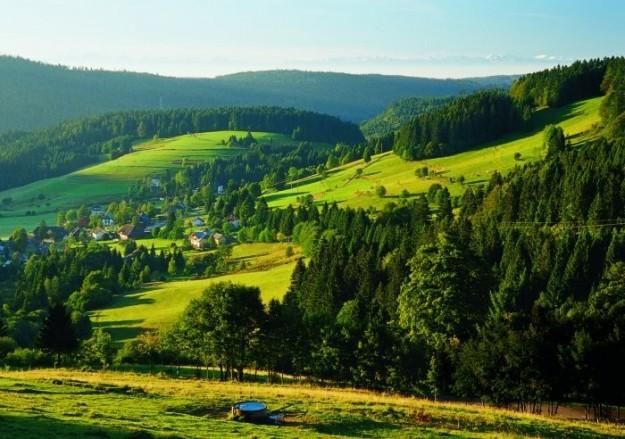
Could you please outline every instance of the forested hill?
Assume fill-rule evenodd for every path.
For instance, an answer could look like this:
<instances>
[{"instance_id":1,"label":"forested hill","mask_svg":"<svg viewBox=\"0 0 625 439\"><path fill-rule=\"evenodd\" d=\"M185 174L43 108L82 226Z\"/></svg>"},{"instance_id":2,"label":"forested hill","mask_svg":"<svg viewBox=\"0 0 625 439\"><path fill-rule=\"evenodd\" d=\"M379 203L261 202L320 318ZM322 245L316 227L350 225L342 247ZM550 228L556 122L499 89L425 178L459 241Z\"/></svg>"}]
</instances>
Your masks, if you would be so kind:
<instances>
[{"instance_id":1,"label":"forested hill","mask_svg":"<svg viewBox=\"0 0 625 439\"><path fill-rule=\"evenodd\" d=\"M561 66L522 76L512 84L509 92L493 90L479 91L471 95L455 99L447 104L418 116L402 126L396 133L374 139L372 143L392 144L395 152L403 158L411 160L449 155L469 149L485 142L492 141L504 135L532 126L529 122L535 108L547 107L558 107L583 99L607 95L600 112L608 132L618 131L625 123L625 92L623 88L625 73L625 57L613 57L575 62L569 66Z\"/></svg>"},{"instance_id":2,"label":"forested hill","mask_svg":"<svg viewBox=\"0 0 625 439\"><path fill-rule=\"evenodd\" d=\"M62 175L99 160L104 155L112 159L129 152L132 144L137 140L155 137L170 137L191 132L230 130L266 131L289 135L294 140L354 144L364 140L358 126L331 116L299 110L274 107L260 107L238 108L233 107L212 109L183 109L164 111L138 111L123 113L115 113L62 123L54 127L27 133L11 133L0 136L0 190L29 183L36 180Z\"/></svg>"},{"instance_id":3,"label":"forested hill","mask_svg":"<svg viewBox=\"0 0 625 439\"><path fill-rule=\"evenodd\" d=\"M499 76L484 78L449 80L394 76L290 71L272 71L241 73L209 79L183 79L139 73L73 69L40 63L18 58L3 56L0 60L0 133L11 129L28 130L49 126L65 120L117 111L166 108L274 105L299 108L334 115L346 120L361 122L384 110L387 105L401 98L412 96L436 97L471 92L481 88L509 86L513 77Z\"/></svg>"},{"instance_id":4,"label":"forested hill","mask_svg":"<svg viewBox=\"0 0 625 439\"><path fill-rule=\"evenodd\" d=\"M361 129L366 136L382 136L390 132L397 131L400 127L421 114L431 111L449 103L454 98L448 97L422 98L421 96L401 99L392 103L381 113L361 124Z\"/></svg>"}]
</instances>

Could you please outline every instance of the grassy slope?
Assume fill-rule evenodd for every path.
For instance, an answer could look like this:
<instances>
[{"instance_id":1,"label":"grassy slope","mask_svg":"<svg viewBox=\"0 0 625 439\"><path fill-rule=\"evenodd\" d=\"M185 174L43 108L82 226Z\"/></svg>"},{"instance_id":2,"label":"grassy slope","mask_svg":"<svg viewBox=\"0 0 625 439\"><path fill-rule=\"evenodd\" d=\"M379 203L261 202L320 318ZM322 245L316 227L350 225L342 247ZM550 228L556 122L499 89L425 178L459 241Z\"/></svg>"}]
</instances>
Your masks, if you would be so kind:
<instances>
[{"instance_id":1,"label":"grassy slope","mask_svg":"<svg viewBox=\"0 0 625 439\"><path fill-rule=\"evenodd\" d=\"M0 371L0 437L40 438L91 437L125 438L132 437L183 437L206 438L221 437L298 438L353 437L402 437L515 438L519 437L610 439L625 436L625 427L614 424L602 424L545 417L458 403L437 403L425 400L346 389L321 388L301 385L274 385L160 378L154 376L111 372L93 373L59 369L22 372ZM250 424L228 420L229 406L243 399L259 399L267 403L270 409L278 409L292 403L286 411L285 423L280 426Z\"/></svg>"},{"instance_id":2,"label":"grassy slope","mask_svg":"<svg viewBox=\"0 0 625 439\"><path fill-rule=\"evenodd\" d=\"M285 255L287 245L272 243L268 244L257 243L253 244L244 244L234 247L233 258L239 261L245 260L249 265L245 270L231 274L207 279L193 280L184 280L152 284L134 293L119 296L108 308L93 313L91 319L95 326L107 327L117 342L133 338L145 329L154 329L172 324L183 311L191 299L198 297L206 287L215 282L227 281L260 287L263 301L267 302L273 298L280 298L286 292L298 252L296 247L294 256L288 259Z\"/></svg>"},{"instance_id":3,"label":"grassy slope","mask_svg":"<svg viewBox=\"0 0 625 439\"><path fill-rule=\"evenodd\" d=\"M433 183L438 182L448 186L452 195L460 195L465 189L460 183L450 183L449 177L464 176L467 184L487 182L494 169L505 173L523 162L514 161L514 153L520 152L524 162L542 158L542 127L549 123L558 123L574 143L584 139L584 133L599 121L598 110L601 98L594 98L557 109L544 110L536 115L535 125L540 128L528 134L510 136L496 142L478 147L473 150L446 157L412 162L403 160L390 152L374 156L372 160L364 169L363 177L353 178L357 168L365 166L362 159L334 170L324 179L315 176L302 180L299 185L287 190L267 195L267 199L271 207L283 207L289 204L296 204L296 197L311 193L318 202L335 202L354 207L363 207L374 206L379 208L392 201L405 189L413 194L425 192ZM439 174L426 178L415 177L415 169L426 166ZM380 198L375 195L375 188L378 184L385 186L388 194L385 198Z\"/></svg>"},{"instance_id":4,"label":"grassy slope","mask_svg":"<svg viewBox=\"0 0 625 439\"><path fill-rule=\"evenodd\" d=\"M18 224L32 230L42 219L53 225L56 220L54 212L61 208L75 208L83 204L116 200L127 194L128 186L144 177L180 168L183 158L189 163L209 160L216 157L225 157L241 153L245 149L225 147L219 143L223 140L227 140L233 134L239 137L244 136L247 132L235 131L219 131L187 135L147 142L136 147L133 153L59 177L42 180L20 187L0 192L0 200L10 196L14 201L9 210L0 210L0 236L9 235ZM280 134L255 132L254 136L258 141L271 142L292 142L288 137ZM35 210L38 214L34 216L23 216L26 210ZM47 198L42 201L36 199L41 193Z\"/></svg>"}]
</instances>

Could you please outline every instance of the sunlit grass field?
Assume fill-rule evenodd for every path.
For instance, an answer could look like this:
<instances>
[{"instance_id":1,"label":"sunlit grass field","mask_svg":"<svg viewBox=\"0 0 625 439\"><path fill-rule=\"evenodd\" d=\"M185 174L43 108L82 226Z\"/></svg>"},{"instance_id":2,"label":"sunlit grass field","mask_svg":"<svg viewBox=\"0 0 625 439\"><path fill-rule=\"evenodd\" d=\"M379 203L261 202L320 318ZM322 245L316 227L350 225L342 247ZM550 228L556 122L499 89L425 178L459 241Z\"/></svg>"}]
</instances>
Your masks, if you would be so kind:
<instances>
[{"instance_id":1,"label":"sunlit grass field","mask_svg":"<svg viewBox=\"0 0 625 439\"><path fill-rule=\"evenodd\" d=\"M165 139L156 139L135 146L134 151L117 159L94 165L63 176L37 181L24 186L0 192L0 199L12 198L13 202L8 208L0 208L0 236L7 236L18 226L26 226L29 231L43 220L50 224L55 224L55 213L58 209L76 208L83 204L87 204L117 200L128 194L128 187L141 178L180 168L185 163L189 164L208 161L217 157L227 157L242 153L244 148L224 146L221 142L226 141L232 135L243 138L248 132L240 131L218 131L195 134L191 134ZM253 136L260 142L280 145L294 143L289 137L281 134L260 132L254 132ZM25 216L26 210L33 210L38 213L34 216ZM45 199L38 199L41 194Z\"/></svg>"},{"instance_id":2,"label":"sunlit grass field","mask_svg":"<svg viewBox=\"0 0 625 439\"><path fill-rule=\"evenodd\" d=\"M294 247L294 256L286 257L287 244L273 243L255 243L234 246L232 257L237 262L245 261L247 267L231 274L200 280L186 279L155 283L142 288L138 291L117 297L106 309L93 312L91 318L94 326L107 328L118 342L133 338L146 329L155 329L166 327L174 322L193 298L199 297L204 289L216 282L227 281L260 287L263 302L267 303L273 298L281 298L287 290L296 259L299 255L299 250Z\"/></svg>"},{"instance_id":3,"label":"sunlit grass field","mask_svg":"<svg viewBox=\"0 0 625 439\"><path fill-rule=\"evenodd\" d=\"M438 403L422 399L347 389L325 388L301 384L275 385L252 383L236 383L191 379L173 379L144 374L109 372L82 372L74 370L52 369L21 372L0 371L0 438L65 438L69 437L130 438L162 437L167 438L226 438L245 437L268 438L390 437L405 438L553 438L613 439L625 436L625 426L587 422L532 415L462 403ZM266 403L270 410L279 410L286 415L282 425L256 425L230 420L228 416L231 404L246 399L257 399Z\"/></svg>"},{"instance_id":4,"label":"sunlit grass field","mask_svg":"<svg viewBox=\"0 0 625 439\"><path fill-rule=\"evenodd\" d=\"M599 120L599 106L602 98L593 98L556 109L545 109L535 115L534 125L540 128L528 133L509 136L496 142L478 147L469 151L450 156L427 160L415 161L406 161L389 152L374 156L368 165L360 160L330 171L325 180L316 175L303 180L290 189L266 195L266 199L271 207L284 207L290 204L297 204L297 197L311 193L317 202L333 202L352 207L382 207L389 202L395 201L404 189L413 195L426 192L432 184L439 183L448 187L452 195L461 195L469 184L486 183L493 171L507 173L516 166L520 166L527 162L540 159L544 156L542 127L549 123L556 123L561 126L573 144L578 143L588 138L587 134ZM426 166L437 174L424 178L416 177L415 170ZM382 184L387 190L387 195L383 199L375 195L375 187ZM355 178L357 168L363 168L362 176ZM521 160L515 160L514 156L517 152L521 154ZM464 185L457 181L460 176L465 177Z\"/></svg>"}]
</instances>

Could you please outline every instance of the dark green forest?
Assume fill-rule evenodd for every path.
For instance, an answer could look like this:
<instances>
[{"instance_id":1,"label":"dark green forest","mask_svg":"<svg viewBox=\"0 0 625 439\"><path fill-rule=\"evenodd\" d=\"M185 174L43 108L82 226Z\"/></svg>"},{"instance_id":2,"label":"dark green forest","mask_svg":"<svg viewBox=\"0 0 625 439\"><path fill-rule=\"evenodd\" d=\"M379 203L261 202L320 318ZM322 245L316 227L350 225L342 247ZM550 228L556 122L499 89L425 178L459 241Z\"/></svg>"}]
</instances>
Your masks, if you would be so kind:
<instances>
[{"instance_id":1,"label":"dark green forest","mask_svg":"<svg viewBox=\"0 0 625 439\"><path fill-rule=\"evenodd\" d=\"M361 124L361 129L364 135L368 137L380 137L397 130L403 125L410 121L419 115L433 110L450 102L452 98L447 97L437 98L432 98L410 97L392 103L381 113Z\"/></svg>"},{"instance_id":2,"label":"dark green forest","mask_svg":"<svg viewBox=\"0 0 625 439\"><path fill-rule=\"evenodd\" d=\"M394 137L393 150L404 159L411 160L448 155L463 151L481 143L496 139L505 134L522 129L526 120L523 113L506 93L495 91L484 91L454 100L450 103L436 110L422 114L401 127Z\"/></svg>"},{"instance_id":3,"label":"dark green forest","mask_svg":"<svg viewBox=\"0 0 625 439\"><path fill-rule=\"evenodd\" d=\"M133 110L188 108L205 108L229 106L274 106L291 107L334 115L348 121L359 122L368 119L380 112L390 103L404 97L415 96L430 97L456 95L494 86L509 86L513 77L501 77L449 80L377 75L360 75L282 70L240 73L210 79L174 78L140 73L66 68L7 56L0 56L0 133L9 130L29 130L51 126L63 121L113 112Z\"/></svg>"},{"instance_id":4,"label":"dark green forest","mask_svg":"<svg viewBox=\"0 0 625 439\"><path fill-rule=\"evenodd\" d=\"M382 135L370 140L372 144L387 147L392 145L395 152L403 158L411 160L448 155L463 151L508 134L533 127L530 122L533 109L544 107L558 107L578 100L607 94L602 110L602 118L611 125L608 131L618 131L624 122L618 118L623 109L623 93L621 89L624 59L614 57L576 62L568 66L559 66L546 70L521 76L512 85L509 92L487 91L456 99L438 109L420 115L402 126L393 134Z\"/></svg>"}]
</instances>

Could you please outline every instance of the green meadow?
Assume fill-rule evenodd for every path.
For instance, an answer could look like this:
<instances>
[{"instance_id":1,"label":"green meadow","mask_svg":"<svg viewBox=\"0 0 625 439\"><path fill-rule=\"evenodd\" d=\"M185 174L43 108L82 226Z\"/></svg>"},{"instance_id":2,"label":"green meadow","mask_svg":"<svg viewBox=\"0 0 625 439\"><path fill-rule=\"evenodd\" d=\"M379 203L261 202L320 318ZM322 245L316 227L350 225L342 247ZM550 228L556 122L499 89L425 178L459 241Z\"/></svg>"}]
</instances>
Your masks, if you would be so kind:
<instances>
[{"instance_id":1,"label":"green meadow","mask_svg":"<svg viewBox=\"0 0 625 439\"><path fill-rule=\"evenodd\" d=\"M464 191L464 185L486 183L493 171L498 171L505 174L516 166L543 158L542 131L545 125L552 123L560 125L573 145L587 139L592 129L599 121L598 109L602 98L594 98L576 103L561 108L540 110L534 117L533 122L535 129L527 133L508 136L496 142L480 146L469 151L450 156L420 161L406 161L389 152L374 156L369 164L359 160L330 171L326 178L312 176L295 183L292 188L267 195L266 199L271 207L284 207L290 204L297 204L297 198L303 195L312 194L316 202L336 202L341 205L366 208L370 206L380 208L389 202L395 201L404 189L412 195L426 192L432 184L439 183L448 187L452 195L461 195ZM423 178L415 176L416 169L428 167L430 171L430 176ZM375 189L379 184L387 188L387 195L383 198L376 196ZM356 175L357 168L363 168L362 176ZM461 175L465 179L463 185L457 181ZM515 153L521 153L520 161L515 159Z\"/></svg>"},{"instance_id":2,"label":"green meadow","mask_svg":"<svg viewBox=\"0 0 625 439\"><path fill-rule=\"evenodd\" d=\"M91 166L63 176L37 181L27 185L0 192L0 199L11 198L14 202L8 207L0 208L0 236L7 236L18 226L25 226L29 231L43 220L52 225L55 221L55 212L61 209L76 208L83 204L106 202L119 199L127 194L129 186L141 178L162 173L168 170L175 170L186 164L204 162L215 158L232 156L244 152L244 148L224 146L221 141L227 141L230 136L242 137L248 133L241 131L219 131L194 134L189 134L171 138L150 140L134 147L134 151L116 159ZM275 133L256 132L252 135L261 143L284 144L294 142L287 136ZM24 216L28 210L37 212L35 216Z\"/></svg>"},{"instance_id":3,"label":"green meadow","mask_svg":"<svg viewBox=\"0 0 625 439\"><path fill-rule=\"evenodd\" d=\"M430 400L344 388L319 387L308 384L267 384L248 382L242 383L195 379L175 379L152 375L109 371L97 372L57 369L39 369L24 372L0 371L0 437L7 438L152 438L328 438L347 437L370 438L385 437L408 438L486 438L490 439L547 438L613 439L625 436L625 428L620 425L527 414L466 403L434 402ZM231 419L229 414L232 403L248 399L264 401L270 410L278 410L285 416L282 425L265 425L245 423Z\"/></svg>"},{"instance_id":4,"label":"green meadow","mask_svg":"<svg viewBox=\"0 0 625 439\"><path fill-rule=\"evenodd\" d=\"M225 281L260 287L262 298L265 304L274 298L281 298L287 290L296 259L300 256L296 247L293 256L286 257L287 244L274 243L239 244L233 248L232 259L237 262L245 262L246 267L231 274L203 279L183 279L151 284L137 291L116 297L107 308L93 312L90 316L94 326L107 328L117 342L121 342L135 337L144 330L166 327L174 322L192 299L200 296L203 290L213 283Z\"/></svg>"}]
</instances>

